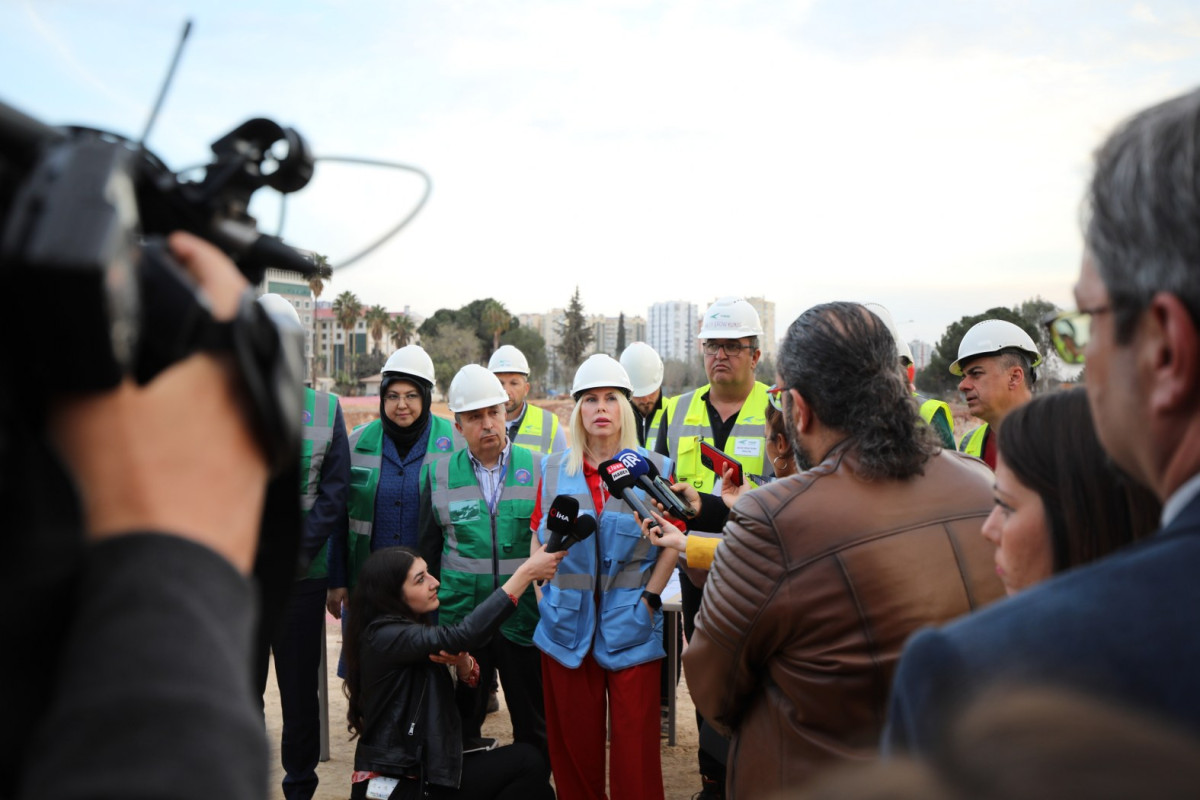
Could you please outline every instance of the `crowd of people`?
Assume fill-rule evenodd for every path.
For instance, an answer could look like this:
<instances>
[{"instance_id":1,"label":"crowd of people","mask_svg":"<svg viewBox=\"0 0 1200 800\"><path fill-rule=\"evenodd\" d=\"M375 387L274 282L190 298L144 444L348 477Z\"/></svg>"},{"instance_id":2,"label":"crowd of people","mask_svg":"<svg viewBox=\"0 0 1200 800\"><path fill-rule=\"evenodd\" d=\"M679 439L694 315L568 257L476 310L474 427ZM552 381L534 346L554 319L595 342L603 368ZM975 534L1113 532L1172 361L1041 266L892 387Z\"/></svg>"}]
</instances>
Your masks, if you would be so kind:
<instances>
[{"instance_id":1,"label":"crowd of people","mask_svg":"<svg viewBox=\"0 0 1200 800\"><path fill-rule=\"evenodd\" d=\"M662 396L662 364L648 344L586 359L575 372L568 424L528 403L529 363L514 347L497 348L488 365L464 364L448 388L451 421L432 414L433 363L417 344L396 350L383 366L378 419L346 435L336 397L308 390L303 414L301 559L283 625L255 636L249 573L267 469L236 403L227 364L200 354L148 386L66 404L52 415L64 461L76 479L91 547L64 664L17 787L22 796L180 796L263 797L267 746L253 711L253 663L260 695L273 649L283 709L284 796L311 799L316 788L316 653L325 609L343 621L347 730L358 739L353 774L341 777L351 798L663 798L659 713L678 676L666 674L662 591L678 567L687 648L682 662L700 726L697 798L844 797L1185 796L1200 758L1200 693L1190 675L1200 664L1195 625L1200 529L1200 91L1146 109L1122 125L1096 153L1074 309L1047 320L1052 343L1063 361L1086 364L1085 388L1034 394L1043 357L1027 330L993 319L967 330L951 368L970 412L985 423L955 442L943 402L914 394L907 350L885 308L848 302L818 304L792 322L779 348L773 387L754 379L764 333L752 305L722 297L707 311L697 338L708 383L673 397ZM175 236L171 247L225 315L245 288L223 255L190 236ZM113 419L186 437L187 465L174 447L141 436L138 449L113 444ZM480 734L497 681L510 711L513 743L504 747ZM632 472L651 465L688 507L675 515ZM87 735L104 709L140 722L101 742ZM178 476L215 483L201 501L180 490ZM183 423L163 409L186 395L193 413ZM262 298L280 325L296 324L272 297ZM163 750L159 717L177 734Z\"/></svg>"}]
</instances>

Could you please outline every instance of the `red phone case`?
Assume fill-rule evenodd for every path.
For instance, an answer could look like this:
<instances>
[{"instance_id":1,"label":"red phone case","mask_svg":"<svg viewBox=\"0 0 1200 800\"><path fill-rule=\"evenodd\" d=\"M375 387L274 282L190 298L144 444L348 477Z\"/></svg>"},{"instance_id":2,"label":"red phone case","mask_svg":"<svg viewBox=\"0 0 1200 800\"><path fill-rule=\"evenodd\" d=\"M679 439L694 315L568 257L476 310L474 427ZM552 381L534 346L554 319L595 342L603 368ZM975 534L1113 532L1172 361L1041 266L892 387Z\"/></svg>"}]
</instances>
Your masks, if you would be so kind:
<instances>
[{"instance_id":1,"label":"red phone case","mask_svg":"<svg viewBox=\"0 0 1200 800\"><path fill-rule=\"evenodd\" d=\"M702 440L700 444L701 448L701 461L703 465L713 471L719 479L725 472L731 466L734 471L730 481L736 486L741 486L743 482L743 472L740 462Z\"/></svg>"}]
</instances>

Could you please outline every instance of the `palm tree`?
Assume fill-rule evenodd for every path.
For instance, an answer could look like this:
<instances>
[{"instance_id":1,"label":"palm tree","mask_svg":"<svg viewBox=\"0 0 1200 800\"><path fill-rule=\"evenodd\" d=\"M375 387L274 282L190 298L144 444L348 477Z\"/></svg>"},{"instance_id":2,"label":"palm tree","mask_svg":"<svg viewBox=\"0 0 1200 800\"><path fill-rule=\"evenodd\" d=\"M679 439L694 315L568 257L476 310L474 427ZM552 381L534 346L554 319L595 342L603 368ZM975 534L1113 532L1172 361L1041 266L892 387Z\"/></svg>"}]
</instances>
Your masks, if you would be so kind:
<instances>
[{"instance_id":1,"label":"palm tree","mask_svg":"<svg viewBox=\"0 0 1200 800\"><path fill-rule=\"evenodd\" d=\"M490 299L481 313L481 321L485 330L492 334L492 349L493 353L499 346L499 340L502 334L508 331L511 323L511 316L499 302Z\"/></svg>"},{"instance_id":2,"label":"palm tree","mask_svg":"<svg viewBox=\"0 0 1200 800\"><path fill-rule=\"evenodd\" d=\"M321 254L314 253L312 259L316 269L316 273L308 278L308 283L309 287L312 292L315 300L319 298L323 290L325 282L332 278L332 269L327 257Z\"/></svg>"},{"instance_id":3,"label":"palm tree","mask_svg":"<svg viewBox=\"0 0 1200 800\"><path fill-rule=\"evenodd\" d=\"M366 310L364 317L370 335L375 344L374 351L382 351L381 342L385 330L388 330L391 317L388 311L383 306L376 304Z\"/></svg>"},{"instance_id":4,"label":"palm tree","mask_svg":"<svg viewBox=\"0 0 1200 800\"><path fill-rule=\"evenodd\" d=\"M401 313L391 319L389 327L390 336L396 347L404 347L409 344L416 331L416 327L411 319L405 314Z\"/></svg>"},{"instance_id":5,"label":"palm tree","mask_svg":"<svg viewBox=\"0 0 1200 800\"><path fill-rule=\"evenodd\" d=\"M353 334L354 327L362 313L362 307L361 303L355 294L349 291L343 291L335 300L332 305L332 310L339 325L344 331L346 339L346 359L343 364L343 371L349 372L351 368L354 341Z\"/></svg>"}]
</instances>

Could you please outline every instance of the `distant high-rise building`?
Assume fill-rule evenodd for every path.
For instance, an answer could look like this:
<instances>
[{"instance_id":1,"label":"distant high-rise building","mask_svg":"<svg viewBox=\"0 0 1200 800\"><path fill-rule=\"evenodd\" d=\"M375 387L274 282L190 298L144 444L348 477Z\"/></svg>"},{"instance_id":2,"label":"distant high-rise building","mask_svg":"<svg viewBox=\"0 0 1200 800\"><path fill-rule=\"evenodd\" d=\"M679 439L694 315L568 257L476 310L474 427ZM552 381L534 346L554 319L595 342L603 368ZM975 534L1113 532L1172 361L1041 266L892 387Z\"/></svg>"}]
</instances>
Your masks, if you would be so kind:
<instances>
[{"instance_id":1,"label":"distant high-rise building","mask_svg":"<svg viewBox=\"0 0 1200 800\"><path fill-rule=\"evenodd\" d=\"M775 314L775 303L762 297L746 297L747 301L758 313L764 333L760 340L760 348L764 357L774 358L777 348L777 340Z\"/></svg>"},{"instance_id":2,"label":"distant high-rise building","mask_svg":"<svg viewBox=\"0 0 1200 800\"><path fill-rule=\"evenodd\" d=\"M914 364L917 369L922 369L928 366L931 360L933 350L933 346L927 342L920 340L913 340L909 342L909 346L913 354Z\"/></svg>"},{"instance_id":3,"label":"distant high-rise building","mask_svg":"<svg viewBox=\"0 0 1200 800\"><path fill-rule=\"evenodd\" d=\"M312 379L315 320L315 303L308 283L302 273L274 268L267 268L262 283L258 285L259 294L272 293L280 295L295 307L304 330L304 356L303 379L307 381Z\"/></svg>"},{"instance_id":4,"label":"distant high-rise building","mask_svg":"<svg viewBox=\"0 0 1200 800\"><path fill-rule=\"evenodd\" d=\"M680 301L654 303L649 309L648 318L646 325L646 341L655 349L664 360L672 359L686 362L695 358L697 352L696 337L698 330L698 313L696 304ZM635 341L627 336L627 341Z\"/></svg>"}]
</instances>

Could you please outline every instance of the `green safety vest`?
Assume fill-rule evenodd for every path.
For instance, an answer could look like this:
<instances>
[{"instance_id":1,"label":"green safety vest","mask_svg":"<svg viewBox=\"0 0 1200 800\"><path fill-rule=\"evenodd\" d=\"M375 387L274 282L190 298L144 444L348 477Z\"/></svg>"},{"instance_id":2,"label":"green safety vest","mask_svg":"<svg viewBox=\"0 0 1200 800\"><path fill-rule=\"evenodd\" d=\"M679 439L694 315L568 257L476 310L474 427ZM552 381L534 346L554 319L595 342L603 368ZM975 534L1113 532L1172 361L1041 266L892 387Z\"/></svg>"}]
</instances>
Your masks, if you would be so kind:
<instances>
[{"instance_id":1,"label":"green safety vest","mask_svg":"<svg viewBox=\"0 0 1200 800\"><path fill-rule=\"evenodd\" d=\"M382 461L383 437L383 424L377 419L353 430L349 438L351 473L348 502L347 589L353 589L358 572L369 555L376 493L378 486ZM429 439L422 469L433 460L448 456L463 443L449 420L431 415Z\"/></svg>"},{"instance_id":2,"label":"green safety vest","mask_svg":"<svg viewBox=\"0 0 1200 800\"><path fill-rule=\"evenodd\" d=\"M960 451L969 455L982 459L986 442L988 427L988 423L984 424L964 435L959 447Z\"/></svg>"},{"instance_id":3,"label":"green safety vest","mask_svg":"<svg viewBox=\"0 0 1200 800\"><path fill-rule=\"evenodd\" d=\"M313 506L318 496L323 464L332 442L338 401L335 396L305 387L305 403L302 419L300 475L301 482L300 491L302 526ZM318 579L327 577L328 541L314 557L304 578Z\"/></svg>"},{"instance_id":4,"label":"green safety vest","mask_svg":"<svg viewBox=\"0 0 1200 800\"><path fill-rule=\"evenodd\" d=\"M439 624L450 625L459 622L503 584L529 556L532 535L530 523L535 503L541 456L523 448L512 447L509 452L501 493L493 515L484 498L466 448L460 449L449 458L439 459L426 470L434 517L444 536L439 591ZM530 646L539 617L534 589L530 585L519 599L516 612L501 627L500 632L509 640L520 645Z\"/></svg>"},{"instance_id":5,"label":"green safety vest","mask_svg":"<svg viewBox=\"0 0 1200 800\"><path fill-rule=\"evenodd\" d=\"M953 414L948 404L942 401L914 394L920 403L919 412L922 419L936 431L941 439L944 447L951 450L956 449L953 433ZM943 412L945 428L937 424L935 420L939 411Z\"/></svg>"},{"instance_id":6,"label":"green safety vest","mask_svg":"<svg viewBox=\"0 0 1200 800\"><path fill-rule=\"evenodd\" d=\"M715 474L700 462L700 439L714 445L709 417L703 396L710 388L709 384L692 391L670 399L667 417L667 439L671 457L675 462L675 476L678 481L688 481L701 492L711 492L716 478ZM756 381L750 394L743 403L726 443L725 452L741 464L744 474L763 475L766 456L765 417L768 400L767 385Z\"/></svg>"},{"instance_id":7,"label":"green safety vest","mask_svg":"<svg viewBox=\"0 0 1200 800\"><path fill-rule=\"evenodd\" d=\"M558 416L549 411L527 403L523 419L513 440L514 444L536 453L547 454L552 452L554 439L559 428ZM546 419L551 421L546 425Z\"/></svg>"}]
</instances>

